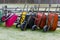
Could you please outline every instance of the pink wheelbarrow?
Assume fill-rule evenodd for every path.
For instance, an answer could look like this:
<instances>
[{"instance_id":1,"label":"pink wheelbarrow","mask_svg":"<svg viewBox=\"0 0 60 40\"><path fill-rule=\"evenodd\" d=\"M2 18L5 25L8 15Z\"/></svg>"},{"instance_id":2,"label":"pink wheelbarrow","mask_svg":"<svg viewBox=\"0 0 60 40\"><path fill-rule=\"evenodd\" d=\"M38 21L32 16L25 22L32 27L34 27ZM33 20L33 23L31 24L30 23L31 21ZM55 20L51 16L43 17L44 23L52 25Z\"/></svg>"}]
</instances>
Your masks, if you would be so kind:
<instances>
[{"instance_id":1,"label":"pink wheelbarrow","mask_svg":"<svg viewBox=\"0 0 60 40\"><path fill-rule=\"evenodd\" d=\"M8 27L8 28L12 26L17 19L18 16L15 14L10 14L6 17L5 22L5 26ZM4 19L4 17L1 18Z\"/></svg>"}]
</instances>

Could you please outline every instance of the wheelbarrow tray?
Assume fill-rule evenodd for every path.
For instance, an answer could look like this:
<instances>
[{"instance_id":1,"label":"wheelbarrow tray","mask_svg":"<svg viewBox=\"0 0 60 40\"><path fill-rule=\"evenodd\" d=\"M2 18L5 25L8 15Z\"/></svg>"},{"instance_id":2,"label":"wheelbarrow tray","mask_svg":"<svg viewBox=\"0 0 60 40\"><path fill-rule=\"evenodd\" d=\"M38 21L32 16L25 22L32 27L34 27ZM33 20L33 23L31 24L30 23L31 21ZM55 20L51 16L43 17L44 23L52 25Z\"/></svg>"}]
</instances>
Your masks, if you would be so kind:
<instances>
[{"instance_id":1,"label":"wheelbarrow tray","mask_svg":"<svg viewBox=\"0 0 60 40\"><path fill-rule=\"evenodd\" d=\"M17 19L18 16L14 14L5 22L6 27L11 27Z\"/></svg>"}]
</instances>

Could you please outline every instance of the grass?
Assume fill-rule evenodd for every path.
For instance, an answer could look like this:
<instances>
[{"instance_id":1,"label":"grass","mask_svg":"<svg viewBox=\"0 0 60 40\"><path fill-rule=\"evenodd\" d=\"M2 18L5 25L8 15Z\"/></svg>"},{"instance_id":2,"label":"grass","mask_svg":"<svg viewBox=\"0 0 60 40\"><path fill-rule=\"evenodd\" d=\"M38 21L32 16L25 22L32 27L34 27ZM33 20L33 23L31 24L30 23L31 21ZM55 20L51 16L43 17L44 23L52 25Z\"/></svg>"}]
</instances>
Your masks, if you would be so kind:
<instances>
[{"instance_id":1,"label":"grass","mask_svg":"<svg viewBox=\"0 0 60 40\"><path fill-rule=\"evenodd\" d=\"M37 30L33 31L30 29L29 29L25 31L21 31L19 27L18 29L14 27L16 26L15 25L10 28L6 28L4 25L0 25L0 40L60 40L60 29L57 29L57 30L53 32L54 31L50 32L52 31L46 32L42 32L42 30Z\"/></svg>"}]
</instances>

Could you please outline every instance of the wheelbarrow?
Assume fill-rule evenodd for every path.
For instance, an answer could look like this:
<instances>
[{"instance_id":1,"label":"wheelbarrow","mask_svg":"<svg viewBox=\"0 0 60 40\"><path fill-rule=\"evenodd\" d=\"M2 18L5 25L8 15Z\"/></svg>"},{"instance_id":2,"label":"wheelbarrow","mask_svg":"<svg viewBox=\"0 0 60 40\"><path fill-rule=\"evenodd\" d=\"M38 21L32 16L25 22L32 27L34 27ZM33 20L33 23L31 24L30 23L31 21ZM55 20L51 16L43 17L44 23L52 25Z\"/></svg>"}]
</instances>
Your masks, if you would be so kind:
<instances>
[{"instance_id":1,"label":"wheelbarrow","mask_svg":"<svg viewBox=\"0 0 60 40\"><path fill-rule=\"evenodd\" d=\"M17 19L18 16L14 13L10 13L7 17L3 16L2 19L2 21L5 21L5 26L8 27L8 28L12 26Z\"/></svg>"},{"instance_id":2,"label":"wheelbarrow","mask_svg":"<svg viewBox=\"0 0 60 40\"><path fill-rule=\"evenodd\" d=\"M2 14L3 16L2 11L3 10L0 10L0 24L3 23L2 18Z\"/></svg>"},{"instance_id":3,"label":"wheelbarrow","mask_svg":"<svg viewBox=\"0 0 60 40\"><path fill-rule=\"evenodd\" d=\"M28 28L32 28L32 27L34 24L34 18L31 16L34 16L34 14L30 14L33 12L29 12L28 15L27 13L24 21L22 25L20 27L22 31L23 29L23 31L27 29Z\"/></svg>"},{"instance_id":4,"label":"wheelbarrow","mask_svg":"<svg viewBox=\"0 0 60 40\"><path fill-rule=\"evenodd\" d=\"M50 6L49 4L49 8L47 17L46 24L43 29L44 32L46 32L50 30L51 31L55 31L57 27L58 21L58 14L56 14L56 13L58 6L58 4L55 12L49 12L51 4Z\"/></svg>"},{"instance_id":5,"label":"wheelbarrow","mask_svg":"<svg viewBox=\"0 0 60 40\"><path fill-rule=\"evenodd\" d=\"M24 22L27 12L25 11L23 11L20 18L19 22L16 24L16 28L17 28L21 27L18 25L20 25Z\"/></svg>"},{"instance_id":6,"label":"wheelbarrow","mask_svg":"<svg viewBox=\"0 0 60 40\"><path fill-rule=\"evenodd\" d=\"M36 12L36 17L34 17L35 19L33 27L32 25L32 30L36 30L37 28L42 29L43 29L44 25L45 27L46 21L46 17L45 13L41 12L38 10L37 14ZM45 10L46 12L47 7ZM38 9L39 9L39 8L38 7Z\"/></svg>"}]
</instances>

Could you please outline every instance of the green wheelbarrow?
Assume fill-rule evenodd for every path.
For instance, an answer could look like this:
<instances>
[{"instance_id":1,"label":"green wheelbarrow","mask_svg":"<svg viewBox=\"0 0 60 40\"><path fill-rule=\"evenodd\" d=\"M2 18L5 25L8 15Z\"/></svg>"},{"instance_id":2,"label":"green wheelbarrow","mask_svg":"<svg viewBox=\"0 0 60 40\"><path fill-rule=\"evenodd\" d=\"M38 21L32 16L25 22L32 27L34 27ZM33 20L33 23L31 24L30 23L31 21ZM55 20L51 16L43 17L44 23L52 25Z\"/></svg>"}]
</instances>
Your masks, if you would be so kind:
<instances>
[{"instance_id":1,"label":"green wheelbarrow","mask_svg":"<svg viewBox=\"0 0 60 40\"><path fill-rule=\"evenodd\" d=\"M0 23L1 25L3 23L2 18L2 14L3 16L2 11L1 9L0 12Z\"/></svg>"}]
</instances>

